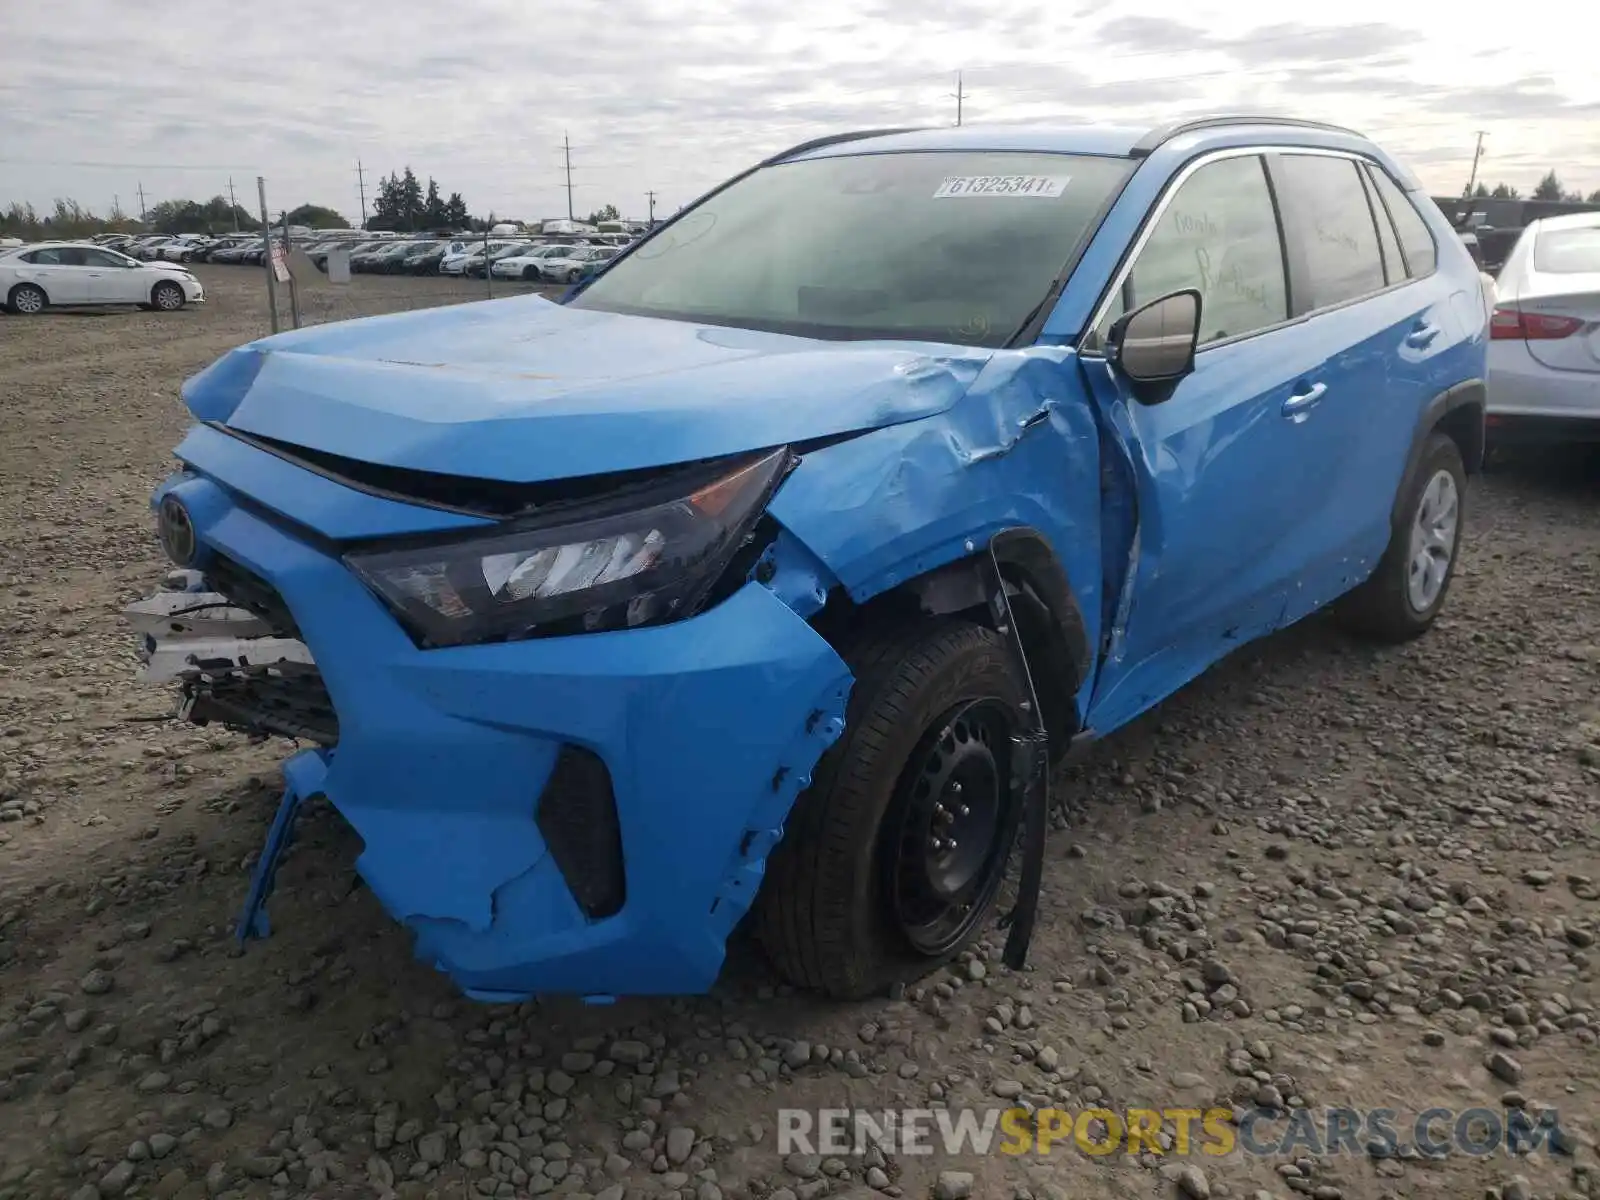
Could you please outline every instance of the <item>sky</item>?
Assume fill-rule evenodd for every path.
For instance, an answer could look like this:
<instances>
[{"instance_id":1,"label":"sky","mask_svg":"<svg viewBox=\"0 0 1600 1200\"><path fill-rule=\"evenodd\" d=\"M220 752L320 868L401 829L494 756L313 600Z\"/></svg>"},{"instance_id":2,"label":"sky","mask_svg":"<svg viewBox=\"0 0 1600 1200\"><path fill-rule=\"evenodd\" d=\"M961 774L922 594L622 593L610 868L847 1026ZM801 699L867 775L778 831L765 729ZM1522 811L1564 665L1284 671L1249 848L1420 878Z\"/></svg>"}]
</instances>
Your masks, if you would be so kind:
<instances>
[{"instance_id":1,"label":"sky","mask_svg":"<svg viewBox=\"0 0 1600 1200\"><path fill-rule=\"evenodd\" d=\"M472 212L528 220L567 215L563 139L568 137L576 215L613 203L628 217L668 214L755 160L813 136L863 127L954 124L959 70L965 123L1042 120L1157 125L1174 118L1232 111L1289 114L1352 126L1382 142L1438 194L1459 194L1470 173L1477 131L1484 131L1480 179L1512 183L1526 193L1552 167L1567 189L1600 190L1600 71L1595 70L1592 0L1541 0L1538 21L1488 18L1489 8L1441 0L1346 0L1302 18L1240 1L1128 0L1117 5L963 0L608 0L605 4L523 0L276 0L261 7L220 6L213 0L0 0L0 205L69 197L98 212L159 202L235 192L254 211L257 176L265 176L271 212L315 202L359 220L358 161L364 169L369 207L379 176L406 166L463 195Z\"/></svg>"}]
</instances>

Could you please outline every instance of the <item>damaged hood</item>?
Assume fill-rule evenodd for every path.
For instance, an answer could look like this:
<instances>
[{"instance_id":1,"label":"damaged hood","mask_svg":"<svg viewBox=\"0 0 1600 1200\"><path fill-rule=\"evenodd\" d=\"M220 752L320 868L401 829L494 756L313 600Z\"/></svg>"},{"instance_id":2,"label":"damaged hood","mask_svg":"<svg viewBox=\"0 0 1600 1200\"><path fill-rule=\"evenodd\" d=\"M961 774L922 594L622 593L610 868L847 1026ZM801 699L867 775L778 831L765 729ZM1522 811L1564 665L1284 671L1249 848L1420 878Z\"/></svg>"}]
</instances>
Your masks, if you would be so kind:
<instances>
[{"instance_id":1,"label":"damaged hood","mask_svg":"<svg viewBox=\"0 0 1600 1200\"><path fill-rule=\"evenodd\" d=\"M940 344L897 342L843 342L573 309L533 296L363 319L282 334L240 347L187 381L182 395L193 416L260 437L386 466L513 482L532 482L665 465L913 421L945 411L961 398L991 356L991 351Z\"/></svg>"}]
</instances>

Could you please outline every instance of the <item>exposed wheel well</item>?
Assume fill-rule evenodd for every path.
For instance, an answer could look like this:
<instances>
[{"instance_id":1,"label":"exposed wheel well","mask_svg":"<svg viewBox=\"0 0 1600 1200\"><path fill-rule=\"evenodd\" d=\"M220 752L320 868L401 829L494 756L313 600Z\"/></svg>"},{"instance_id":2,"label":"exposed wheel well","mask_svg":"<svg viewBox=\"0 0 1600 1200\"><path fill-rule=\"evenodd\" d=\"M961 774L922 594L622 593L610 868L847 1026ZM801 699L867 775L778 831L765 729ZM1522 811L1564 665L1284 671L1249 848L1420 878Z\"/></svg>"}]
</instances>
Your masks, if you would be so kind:
<instances>
[{"instance_id":1,"label":"exposed wheel well","mask_svg":"<svg viewBox=\"0 0 1600 1200\"><path fill-rule=\"evenodd\" d=\"M1062 577L1056 582L1042 577L1043 565L1001 556L1000 567L1054 755L1063 754L1078 729L1076 695L1088 664L1083 622ZM960 617L985 626L992 626L986 599L981 552L899 584L857 606L837 590L812 623L835 646L863 623L894 625L938 615Z\"/></svg>"},{"instance_id":2,"label":"exposed wheel well","mask_svg":"<svg viewBox=\"0 0 1600 1200\"><path fill-rule=\"evenodd\" d=\"M17 292L25 288L31 288L38 291L46 297L47 303L49 300L48 291L43 285L30 281L21 281L14 285L7 294L8 303L14 297Z\"/></svg>"}]
</instances>

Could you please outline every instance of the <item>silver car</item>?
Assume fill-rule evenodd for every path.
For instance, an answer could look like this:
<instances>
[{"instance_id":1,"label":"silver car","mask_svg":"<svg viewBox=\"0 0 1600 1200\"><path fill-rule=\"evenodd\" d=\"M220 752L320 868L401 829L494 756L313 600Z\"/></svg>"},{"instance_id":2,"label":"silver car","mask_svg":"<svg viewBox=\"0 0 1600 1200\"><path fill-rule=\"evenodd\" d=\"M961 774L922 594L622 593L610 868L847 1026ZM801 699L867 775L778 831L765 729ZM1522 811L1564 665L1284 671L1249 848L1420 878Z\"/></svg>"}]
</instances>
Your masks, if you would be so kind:
<instances>
[{"instance_id":1,"label":"silver car","mask_svg":"<svg viewBox=\"0 0 1600 1200\"><path fill-rule=\"evenodd\" d=\"M1524 230L1498 276L1488 359L1489 380L1487 412L1488 436L1498 444L1531 441L1600 443L1600 213L1590 212L1535 220Z\"/></svg>"}]
</instances>

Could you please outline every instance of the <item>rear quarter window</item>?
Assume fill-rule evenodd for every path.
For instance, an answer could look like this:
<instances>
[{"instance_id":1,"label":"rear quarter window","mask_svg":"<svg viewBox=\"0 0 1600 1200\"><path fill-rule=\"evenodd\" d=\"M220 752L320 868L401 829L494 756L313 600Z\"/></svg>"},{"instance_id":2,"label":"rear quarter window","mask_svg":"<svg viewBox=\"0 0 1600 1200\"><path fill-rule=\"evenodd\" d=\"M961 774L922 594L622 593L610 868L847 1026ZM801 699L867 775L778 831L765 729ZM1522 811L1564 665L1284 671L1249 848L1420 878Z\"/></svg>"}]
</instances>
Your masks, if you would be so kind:
<instances>
[{"instance_id":1,"label":"rear quarter window","mask_svg":"<svg viewBox=\"0 0 1600 1200\"><path fill-rule=\"evenodd\" d=\"M1410 199L1383 169L1371 168L1368 176L1374 181L1379 197L1394 222L1405 258L1408 272L1413 279L1432 273L1436 269L1437 248L1430 230Z\"/></svg>"}]
</instances>

